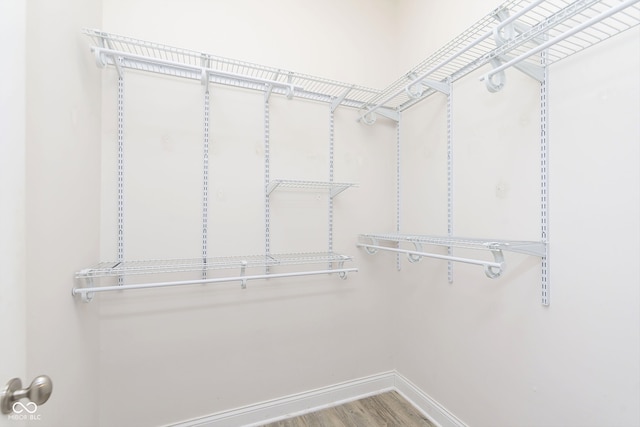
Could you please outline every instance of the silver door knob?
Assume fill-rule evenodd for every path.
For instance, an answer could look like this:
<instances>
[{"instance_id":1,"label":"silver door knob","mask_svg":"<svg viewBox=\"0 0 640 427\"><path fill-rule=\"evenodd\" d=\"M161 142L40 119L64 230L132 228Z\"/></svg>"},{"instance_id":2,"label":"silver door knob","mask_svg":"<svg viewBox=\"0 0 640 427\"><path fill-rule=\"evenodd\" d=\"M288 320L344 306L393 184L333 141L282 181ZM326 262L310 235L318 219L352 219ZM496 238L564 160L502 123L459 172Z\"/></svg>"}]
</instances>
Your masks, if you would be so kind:
<instances>
[{"instance_id":1,"label":"silver door knob","mask_svg":"<svg viewBox=\"0 0 640 427\"><path fill-rule=\"evenodd\" d=\"M42 375L35 378L28 388L23 389L21 380L18 378L11 379L0 393L0 409L3 414L11 414L14 409L14 404L24 397L38 405L45 403L50 397L53 388L51 379L47 375Z\"/></svg>"}]
</instances>

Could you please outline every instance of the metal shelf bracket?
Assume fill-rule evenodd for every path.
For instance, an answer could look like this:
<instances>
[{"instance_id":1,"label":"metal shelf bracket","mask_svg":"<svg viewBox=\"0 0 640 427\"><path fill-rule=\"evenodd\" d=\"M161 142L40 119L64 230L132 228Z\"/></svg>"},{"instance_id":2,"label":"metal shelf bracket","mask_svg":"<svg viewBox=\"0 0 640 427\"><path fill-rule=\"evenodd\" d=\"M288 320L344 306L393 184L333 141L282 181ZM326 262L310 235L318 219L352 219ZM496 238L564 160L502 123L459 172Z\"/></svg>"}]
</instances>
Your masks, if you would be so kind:
<instances>
[{"instance_id":1,"label":"metal shelf bracket","mask_svg":"<svg viewBox=\"0 0 640 427\"><path fill-rule=\"evenodd\" d=\"M241 267L240 277L245 277L246 273L247 261L242 260ZM247 284L247 280L248 279L245 278L241 279L241 287L242 289L246 289Z\"/></svg>"},{"instance_id":2,"label":"metal shelf bracket","mask_svg":"<svg viewBox=\"0 0 640 427\"><path fill-rule=\"evenodd\" d=\"M407 86L405 90L408 96L412 98L420 98L423 94L425 88L433 89L446 95L450 95L450 87L451 85L447 82L443 82L437 81L430 79L424 78L414 85L412 86ZM406 76L410 81L417 80L418 76L415 72L411 72Z\"/></svg>"},{"instance_id":3,"label":"metal shelf bracket","mask_svg":"<svg viewBox=\"0 0 640 427\"><path fill-rule=\"evenodd\" d=\"M509 17L509 10L505 8L501 8L493 15L501 24L495 27L493 32L495 42L498 48L513 40L516 36L531 31L532 27L516 21L508 21ZM512 66L540 83L544 78L544 71L541 66L526 62L516 63ZM504 88L506 81L504 70L502 70L485 79L485 85L490 92L497 92ZM492 59L490 63L494 69L500 67L503 63L511 61L513 58L505 53L497 57ZM530 39L530 41L538 45L545 41L544 35Z\"/></svg>"},{"instance_id":4,"label":"metal shelf bracket","mask_svg":"<svg viewBox=\"0 0 640 427\"><path fill-rule=\"evenodd\" d=\"M505 264L503 252L499 248L496 244L489 243L487 246L490 250L494 258L494 262L500 265L497 267L487 264L484 265L484 271L486 276L490 278L497 278L501 275L504 270Z\"/></svg>"},{"instance_id":5,"label":"metal shelf bracket","mask_svg":"<svg viewBox=\"0 0 640 427\"><path fill-rule=\"evenodd\" d=\"M331 112L335 112L335 111L339 105L340 106L349 93L353 88L353 86L347 88L344 92L334 99L331 103Z\"/></svg>"},{"instance_id":6,"label":"metal shelf bracket","mask_svg":"<svg viewBox=\"0 0 640 427\"><path fill-rule=\"evenodd\" d=\"M362 121L365 125L374 125L377 119L376 113L382 116L390 119L396 122L400 121L399 120L399 113L397 110L386 107L378 107L374 109L370 107L365 107L363 111L362 108L359 113L360 115L356 121Z\"/></svg>"},{"instance_id":7,"label":"metal shelf bracket","mask_svg":"<svg viewBox=\"0 0 640 427\"><path fill-rule=\"evenodd\" d=\"M409 253L408 254L407 253L409 262L414 263L418 262L422 260L423 256L418 254L424 252L423 249L422 245L418 242L413 242L415 248L415 252Z\"/></svg>"},{"instance_id":8,"label":"metal shelf bracket","mask_svg":"<svg viewBox=\"0 0 640 427\"><path fill-rule=\"evenodd\" d=\"M84 287L90 288L94 287L94 280L91 273L91 269L83 269L76 274L79 275L83 275L86 286ZM80 294L80 296L82 301L86 303L91 302L94 296L94 292L84 292ZM72 296L76 296L77 294L75 290L77 288L72 288Z\"/></svg>"},{"instance_id":9,"label":"metal shelf bracket","mask_svg":"<svg viewBox=\"0 0 640 427\"><path fill-rule=\"evenodd\" d=\"M499 72L491 74L484 80L486 88L490 92L494 93L502 90L506 83L506 76L504 70L502 70ZM495 58L490 61L490 63L493 69L497 69L501 66L502 62L499 58Z\"/></svg>"}]
</instances>

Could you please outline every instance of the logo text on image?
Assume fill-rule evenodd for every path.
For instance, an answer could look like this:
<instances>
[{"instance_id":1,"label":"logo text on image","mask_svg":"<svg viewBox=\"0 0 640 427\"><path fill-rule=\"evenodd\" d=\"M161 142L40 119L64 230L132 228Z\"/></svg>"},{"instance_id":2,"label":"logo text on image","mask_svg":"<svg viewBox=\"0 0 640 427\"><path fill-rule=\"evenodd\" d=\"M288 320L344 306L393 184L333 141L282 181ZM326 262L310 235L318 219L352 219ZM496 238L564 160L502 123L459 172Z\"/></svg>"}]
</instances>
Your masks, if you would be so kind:
<instances>
[{"instance_id":1,"label":"logo text on image","mask_svg":"<svg viewBox=\"0 0 640 427\"><path fill-rule=\"evenodd\" d=\"M23 403L19 401L14 402L12 407L13 413L8 416L9 419L14 420L41 420L41 414L36 414L38 407L36 403L32 402Z\"/></svg>"}]
</instances>

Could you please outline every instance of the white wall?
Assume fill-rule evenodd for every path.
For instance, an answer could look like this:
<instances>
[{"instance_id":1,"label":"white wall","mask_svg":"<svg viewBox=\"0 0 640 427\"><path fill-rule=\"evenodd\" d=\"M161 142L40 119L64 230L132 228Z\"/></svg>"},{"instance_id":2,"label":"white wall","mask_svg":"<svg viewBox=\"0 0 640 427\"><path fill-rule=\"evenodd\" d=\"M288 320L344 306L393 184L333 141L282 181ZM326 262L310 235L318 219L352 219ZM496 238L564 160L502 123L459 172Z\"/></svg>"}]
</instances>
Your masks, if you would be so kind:
<instances>
[{"instance_id":1,"label":"white wall","mask_svg":"<svg viewBox=\"0 0 640 427\"><path fill-rule=\"evenodd\" d=\"M339 1L335 0L319 2L312 1L282 0L263 2L252 0L216 1L190 0L186 2L142 0L110 0L105 2L103 26L106 31L210 53L221 56L378 88L387 84L396 74L388 75L393 62L379 52L395 52L396 37L394 28L396 8L396 0L377 0L373 2L362 0Z\"/></svg>"},{"instance_id":2,"label":"white wall","mask_svg":"<svg viewBox=\"0 0 640 427\"><path fill-rule=\"evenodd\" d=\"M457 36L490 12L504 2L489 0L450 0L446 2L415 0L400 0L396 3L396 36L398 43L396 49L398 54L395 60L398 66L396 78L406 72Z\"/></svg>"},{"instance_id":3,"label":"white wall","mask_svg":"<svg viewBox=\"0 0 640 427\"><path fill-rule=\"evenodd\" d=\"M26 269L27 291L27 371L26 386L38 374L47 374L54 380L53 393L49 401L38 409L41 424L53 426L84 426L97 424L98 388L98 351L99 333L95 307L84 305L71 297L74 272L95 262L98 256L99 245L100 119L100 77L80 32L81 27L98 25L100 21L100 1L70 0L54 2L31 0L26 5L26 162Z\"/></svg>"},{"instance_id":4,"label":"white wall","mask_svg":"<svg viewBox=\"0 0 640 427\"><path fill-rule=\"evenodd\" d=\"M445 263L424 260L397 273L393 254L366 256L353 247L356 233L394 229L395 128L382 120L372 128L356 124L353 110L336 111L336 181L355 181L361 185L338 196L335 206L335 250L352 254L361 271L344 282L332 277L250 283L246 291L227 285L99 296L91 305L78 304L67 294L73 272L100 259L114 259L115 71L97 71L78 28L85 26L380 88L496 6L493 2L440 2L355 0L322 2L201 1L163 2L110 0L91 3L68 0L65 4L30 1L27 18L27 241L30 374L47 373L55 379L54 397L42 410L48 425L158 425L182 420L396 368L469 425L638 425L638 140L637 30L551 68L551 307L539 304L539 264L530 257L508 254L508 272L498 281L487 280L476 266L455 266L455 283L447 284ZM202 91L200 85L126 73L127 257L193 256L199 254L199 183ZM521 239L538 238L537 84L511 70L506 91L489 95L473 75L455 87L456 231L461 234ZM262 96L214 87L211 100L211 255L262 253ZM407 230L443 234L446 230L444 101L438 94L404 116L403 226ZM272 99L272 177L320 179L327 166L327 108L302 101ZM273 251L306 250L324 242L324 235L301 224L319 221L326 201L279 192L273 202ZM616 241L603 248L596 236ZM310 238L289 238L307 230ZM612 80L611 69L623 71Z\"/></svg>"},{"instance_id":5,"label":"white wall","mask_svg":"<svg viewBox=\"0 0 640 427\"><path fill-rule=\"evenodd\" d=\"M446 263L426 260L417 265L404 262L397 304L396 368L458 417L473 426L557 425L570 426L633 426L639 424L639 273L637 260L640 256L638 151L640 103L637 29L550 67L550 268L551 306L540 305L540 265L534 258L508 253L506 274L498 280L488 280L478 266L454 265L454 284L447 284ZM539 238L539 161L538 84L510 69L506 88L498 94L489 94L475 74L454 84L454 228L457 235L527 240ZM437 95L404 115L403 168L403 225L406 232L446 234L446 102L443 96ZM416 2L405 2L399 20L408 13L413 26L404 30L407 34L438 26L466 10L458 4L439 2L441 12L435 15L414 7ZM428 47L428 42L416 39L406 50L411 53ZM448 28L457 33L465 28ZM486 12L496 5L487 4Z\"/></svg>"},{"instance_id":6,"label":"white wall","mask_svg":"<svg viewBox=\"0 0 640 427\"><path fill-rule=\"evenodd\" d=\"M249 282L247 290L232 284L100 296L100 425L155 425L183 420L390 370L393 350L388 344L391 320L388 303L392 289L387 284L390 270L375 268L376 259L362 257L355 247L354 233L393 227L393 165L395 128L388 123L371 128L357 123L354 109L337 109L335 116L335 181L359 183L334 199L334 250L355 256L360 273L350 274L345 282L332 276ZM381 29L393 25L393 2L338 1L321 2L277 1L158 2L104 1L103 29L114 32L360 84L382 85L392 78L386 58L377 55L394 43ZM125 76L125 255L127 259L199 257L201 248L202 134L203 92L199 82L187 82L127 72ZM212 85L210 121L209 256L251 255L264 253L264 198L263 95ZM274 96L270 102L270 178L327 180L329 171L329 106ZM271 196L271 252L325 251L327 247L327 197L286 191ZM116 162L116 71L103 71L103 115L102 260L116 258L115 166ZM364 20L363 9L374 13Z\"/></svg>"},{"instance_id":7,"label":"white wall","mask_svg":"<svg viewBox=\"0 0 640 427\"><path fill-rule=\"evenodd\" d=\"M0 382L4 388L5 382L14 377L23 377L26 370L26 345L25 228L25 94L25 57L26 8L23 2L16 0L0 2L0 49L3 53L3 59L0 63L0 75L4 76L0 83L0 193L2 200L0 207L0 334L3 339L3 350L0 354ZM17 421L1 416L0 426L7 426Z\"/></svg>"}]
</instances>

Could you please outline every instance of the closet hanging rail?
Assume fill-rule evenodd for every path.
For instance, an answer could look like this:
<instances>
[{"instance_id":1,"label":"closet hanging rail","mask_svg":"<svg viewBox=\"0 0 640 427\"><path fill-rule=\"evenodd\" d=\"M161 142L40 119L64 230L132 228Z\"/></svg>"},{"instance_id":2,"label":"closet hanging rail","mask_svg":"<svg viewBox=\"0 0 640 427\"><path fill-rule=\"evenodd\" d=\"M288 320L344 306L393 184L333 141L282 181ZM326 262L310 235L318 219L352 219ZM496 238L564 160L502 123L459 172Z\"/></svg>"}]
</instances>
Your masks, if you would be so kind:
<instances>
[{"instance_id":1,"label":"closet hanging rail","mask_svg":"<svg viewBox=\"0 0 640 427\"><path fill-rule=\"evenodd\" d=\"M379 92L365 87L211 55L206 53L178 48L116 35L96 30L85 29L84 33L93 40L92 49L98 67L114 66L121 78L125 70L131 70L199 81L207 90L209 84L219 84L263 92L267 106L270 94L284 95L289 98L296 97L329 103L332 112L341 105L359 109L365 100ZM357 268L345 268L344 264L350 257L331 252L319 253L272 254L269 250L268 235L265 255L210 258L206 256L206 235L203 239L203 258L192 259L103 262L76 273L76 280L84 286L73 287L73 295L81 296L84 301L89 301L95 293L117 290L139 289L228 282L241 282L243 289L249 280L335 274L344 279L349 272L358 272ZM297 188L327 191L331 198L354 185L345 183L283 180L277 180L264 185L268 195L277 188ZM126 279L143 275L163 275L190 272L201 274L201 279L173 280L164 277L160 281L148 283L151 279L141 279L138 284L125 283ZM322 270L316 266L307 271L270 272L271 267L323 264ZM207 277L207 271L218 269L239 269L240 274L226 277ZM118 286L111 286L113 280L102 283L98 286L93 283L110 277L117 278ZM247 274L250 268L263 270L264 274ZM205 118L208 118L208 89L206 92ZM207 142L208 119L205 119L205 146ZM205 195L203 206L207 207ZM206 228L206 214L203 221ZM207 154L205 149L205 166Z\"/></svg>"},{"instance_id":2,"label":"closet hanging rail","mask_svg":"<svg viewBox=\"0 0 640 427\"><path fill-rule=\"evenodd\" d=\"M304 271L284 273L274 273L254 275L244 275L229 277L202 279L167 282L148 283L127 285L123 285L73 288L72 295L81 297L83 301L87 302L91 301L95 293L114 291L135 290L143 289L160 288L202 284L209 284L233 282L240 282L244 289L249 280L284 278L318 275L333 274L337 274L342 278L346 278L346 274L350 272L357 272L358 268L341 268L339 269L330 269L311 271Z\"/></svg>"},{"instance_id":3,"label":"closet hanging rail","mask_svg":"<svg viewBox=\"0 0 640 427\"><path fill-rule=\"evenodd\" d=\"M449 85L445 81L428 79L433 74L475 47L494 34L494 30L489 30L453 54L443 61L438 63L427 71L418 74L418 69L411 70L406 75L406 79L401 79L403 83L392 89L384 90L392 93L386 94L383 100L377 101L377 105L365 107L366 113L360 119L373 113L380 108L385 106L389 107L389 103L401 95L405 95L411 98L416 98L421 97L424 87L431 88L432 92L445 90L441 88ZM509 24L545 0L538 0L517 14L510 17L506 20L495 27L495 32L500 32L504 26Z\"/></svg>"},{"instance_id":4,"label":"closet hanging rail","mask_svg":"<svg viewBox=\"0 0 640 427\"><path fill-rule=\"evenodd\" d=\"M75 276L77 281L83 282L86 286L74 287L71 293L75 296L80 296L85 302L89 302L95 293L118 290L141 289L187 285L232 282L240 282L244 289L248 280L268 279L330 274L338 274L340 278L345 279L348 272L358 272L357 268L344 268L344 263L353 259L349 256L333 253L290 253L284 254L259 255L243 257L239 256L231 257L214 257L204 260L200 258L188 259L134 261L116 262L102 262L92 267L78 271ZM126 284L110 286L94 286L95 280L109 277L126 278L132 276L151 275L192 272L199 272L220 269L240 269L240 275L192 280L154 282L150 283ZM246 269L283 266L321 264L327 263L333 267L328 269L252 275L246 275Z\"/></svg>"},{"instance_id":5,"label":"closet hanging rail","mask_svg":"<svg viewBox=\"0 0 640 427\"><path fill-rule=\"evenodd\" d=\"M204 86L211 83L231 86L260 91L266 94L276 94L307 99L331 104L333 109L342 106L361 108L370 98L379 94L379 90L267 66L217 56L202 52L179 48L118 35L94 29L84 29L83 33L90 37L93 43L91 49L95 56L97 65L101 67L114 66L121 74L124 68L201 81Z\"/></svg>"},{"instance_id":6,"label":"closet hanging rail","mask_svg":"<svg viewBox=\"0 0 640 427\"><path fill-rule=\"evenodd\" d=\"M495 68L480 79L482 80L491 79L492 76L510 67L514 66L530 57L539 53L556 45L580 32L592 27L596 24L629 7L638 2L638 0L627 0L586 21L546 42L540 44L536 47L513 59Z\"/></svg>"},{"instance_id":7,"label":"closet hanging rail","mask_svg":"<svg viewBox=\"0 0 640 427\"><path fill-rule=\"evenodd\" d=\"M374 120L374 113L379 110L403 111L437 92L442 92L449 78L452 83L488 63L494 68L483 77L490 88L491 77L513 66L533 77L540 79L540 52L546 51L547 65L554 63L640 24L640 7L637 0L579 0L575 1L561 0L509 0L423 61L369 100L361 110L359 119L370 125Z\"/></svg>"},{"instance_id":8,"label":"closet hanging rail","mask_svg":"<svg viewBox=\"0 0 640 427\"><path fill-rule=\"evenodd\" d=\"M546 256L546 243L531 241L514 241L462 238L400 234L361 234L357 246L365 249L368 254L375 254L378 250L407 254L409 261L415 263L426 257L483 266L487 276L491 278L498 278L504 270L505 266L503 251L508 251L542 257ZM423 245L440 246L451 248L460 248L486 251L490 251L493 256L493 261L461 257L423 251ZM413 244L413 249L399 249L401 243Z\"/></svg>"}]
</instances>

